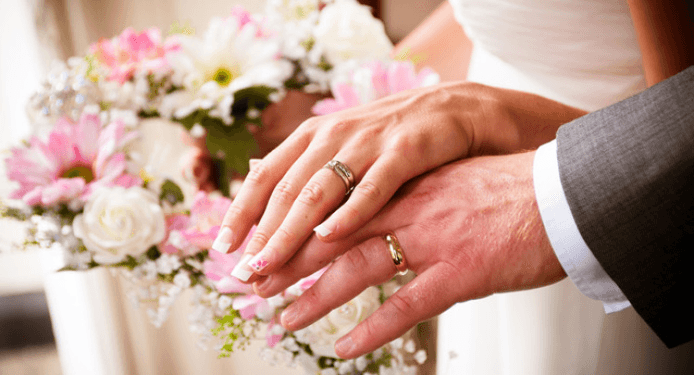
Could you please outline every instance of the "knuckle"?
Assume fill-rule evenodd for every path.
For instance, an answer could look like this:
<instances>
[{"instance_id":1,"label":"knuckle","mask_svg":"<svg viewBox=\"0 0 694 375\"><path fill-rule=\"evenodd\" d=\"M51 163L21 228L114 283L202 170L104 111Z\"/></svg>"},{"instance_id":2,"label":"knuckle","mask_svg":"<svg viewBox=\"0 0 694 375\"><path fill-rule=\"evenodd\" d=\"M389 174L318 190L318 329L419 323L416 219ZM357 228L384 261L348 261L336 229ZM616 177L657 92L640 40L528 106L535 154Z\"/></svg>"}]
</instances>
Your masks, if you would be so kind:
<instances>
[{"instance_id":1,"label":"knuckle","mask_svg":"<svg viewBox=\"0 0 694 375\"><path fill-rule=\"evenodd\" d=\"M369 268L368 251L363 244L359 244L353 251L346 252L343 256L345 259L346 264L350 271L357 273L362 273Z\"/></svg>"},{"instance_id":2,"label":"knuckle","mask_svg":"<svg viewBox=\"0 0 694 375\"><path fill-rule=\"evenodd\" d=\"M248 210L244 207L239 204L236 204L236 202L232 202L227 211L227 217L230 221L234 221L248 216Z\"/></svg>"},{"instance_id":3,"label":"knuckle","mask_svg":"<svg viewBox=\"0 0 694 375\"><path fill-rule=\"evenodd\" d=\"M362 145L374 140L384 130L377 128L374 127L370 128L364 129L358 132L355 136L355 141L357 145Z\"/></svg>"},{"instance_id":4,"label":"knuckle","mask_svg":"<svg viewBox=\"0 0 694 375\"><path fill-rule=\"evenodd\" d=\"M371 181L361 181L355 188L351 195L357 195L364 198L370 202L380 202L383 197L383 193L381 189L375 184Z\"/></svg>"},{"instance_id":5,"label":"knuckle","mask_svg":"<svg viewBox=\"0 0 694 375\"><path fill-rule=\"evenodd\" d=\"M407 294L397 293L390 296L385 302L389 307L395 310L396 314L403 314L400 316L410 316L415 312L415 308L416 304Z\"/></svg>"},{"instance_id":6,"label":"knuckle","mask_svg":"<svg viewBox=\"0 0 694 375\"><path fill-rule=\"evenodd\" d=\"M330 126L326 127L326 137L333 139L339 139L343 137L349 127L350 127L347 121L334 121Z\"/></svg>"},{"instance_id":7,"label":"knuckle","mask_svg":"<svg viewBox=\"0 0 694 375\"><path fill-rule=\"evenodd\" d=\"M249 182L252 184L257 185L261 184L265 182L270 178L271 174L271 169L267 165L261 161L254 165L253 170L250 170L245 179L245 182Z\"/></svg>"},{"instance_id":8,"label":"knuckle","mask_svg":"<svg viewBox=\"0 0 694 375\"><path fill-rule=\"evenodd\" d=\"M311 181L302 189L299 195L297 200L306 205L313 206L319 204L322 200L324 196L324 190L322 186L316 181Z\"/></svg>"},{"instance_id":9,"label":"knuckle","mask_svg":"<svg viewBox=\"0 0 694 375\"><path fill-rule=\"evenodd\" d=\"M414 162L413 158L419 158L423 155L427 155L429 150L429 143L427 139L424 135L412 136L402 135L394 138L390 146L390 149L405 157L407 161Z\"/></svg>"},{"instance_id":10,"label":"knuckle","mask_svg":"<svg viewBox=\"0 0 694 375\"><path fill-rule=\"evenodd\" d=\"M280 243L287 244L291 244L295 243L295 242L298 237L295 233L291 231L284 227L279 227L276 232L275 235L276 236L280 239Z\"/></svg>"},{"instance_id":11,"label":"knuckle","mask_svg":"<svg viewBox=\"0 0 694 375\"><path fill-rule=\"evenodd\" d=\"M314 287L311 287L304 292L301 296L301 298L305 304L309 306L313 306L320 305L321 301L321 296L319 292L317 287L313 286Z\"/></svg>"},{"instance_id":12,"label":"knuckle","mask_svg":"<svg viewBox=\"0 0 694 375\"><path fill-rule=\"evenodd\" d=\"M373 319L368 318L364 320L359 324L359 328L364 337L379 337L382 333L383 329L378 327Z\"/></svg>"},{"instance_id":13,"label":"knuckle","mask_svg":"<svg viewBox=\"0 0 694 375\"><path fill-rule=\"evenodd\" d=\"M275 187L272 194L272 199L278 201L282 203L286 203L293 202L297 195L296 190L293 184L285 180L281 180Z\"/></svg>"},{"instance_id":14,"label":"knuckle","mask_svg":"<svg viewBox=\"0 0 694 375\"><path fill-rule=\"evenodd\" d=\"M355 221L358 223L365 223L367 219L363 213L359 210L348 200L346 204L340 207L339 210L340 217L345 218L351 218L350 221Z\"/></svg>"},{"instance_id":15,"label":"knuckle","mask_svg":"<svg viewBox=\"0 0 694 375\"><path fill-rule=\"evenodd\" d=\"M258 248L261 248L265 246L268 242L270 237L265 230L258 228L254 233L249 243L249 246L253 245L257 245Z\"/></svg>"}]
</instances>

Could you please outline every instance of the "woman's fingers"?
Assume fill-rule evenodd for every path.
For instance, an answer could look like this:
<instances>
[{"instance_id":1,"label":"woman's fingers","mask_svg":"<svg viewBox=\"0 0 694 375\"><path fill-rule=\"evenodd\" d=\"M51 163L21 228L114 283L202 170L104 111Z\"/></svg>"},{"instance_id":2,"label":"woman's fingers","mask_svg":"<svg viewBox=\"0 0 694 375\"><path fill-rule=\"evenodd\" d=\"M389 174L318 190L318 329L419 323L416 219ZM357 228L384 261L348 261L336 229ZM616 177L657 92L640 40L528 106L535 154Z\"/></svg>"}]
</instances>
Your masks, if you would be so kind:
<instances>
[{"instance_id":1,"label":"woman's fingers","mask_svg":"<svg viewBox=\"0 0 694 375\"><path fill-rule=\"evenodd\" d=\"M325 158L324 151L304 152L273 189L264 212L250 241L244 251L244 255L231 275L247 282L251 274L262 270L273 263L278 256L277 251L285 252L284 248L272 247L263 253L263 249L267 248L268 241L277 234L277 230L282 223L293 203L301 193L303 188L315 170L319 170L322 166ZM264 161L258 165L264 165Z\"/></svg>"},{"instance_id":2,"label":"woman's fingers","mask_svg":"<svg viewBox=\"0 0 694 375\"><path fill-rule=\"evenodd\" d=\"M387 203L393 196L400 186L406 181L420 173L420 169L416 169L410 164L404 162L396 153L389 153L384 155L375 162L366 173L361 181L359 181L346 202L340 207L326 220L314 229L321 239L327 241L333 241L344 238L360 229L370 221Z\"/></svg>"},{"instance_id":3,"label":"woman's fingers","mask_svg":"<svg viewBox=\"0 0 694 375\"><path fill-rule=\"evenodd\" d=\"M223 253L236 249L242 244L253 225L258 221L265 210L266 204L274 188L292 165L292 161L298 159L307 147L310 141L310 137L298 134L289 138L289 139L268 155L251 170L245 180L238 194L229 208L223 220L219 235L212 245L212 249Z\"/></svg>"},{"instance_id":4,"label":"woman's fingers","mask_svg":"<svg viewBox=\"0 0 694 375\"><path fill-rule=\"evenodd\" d=\"M253 246L247 248L246 253L254 254L248 263L253 272L262 275L272 273L284 264L307 239L316 223L323 219L344 197L344 183L328 169L319 168L298 194L293 194L284 197L276 203L271 203L263 217L256 233L261 232L256 241L252 242Z\"/></svg>"}]
</instances>

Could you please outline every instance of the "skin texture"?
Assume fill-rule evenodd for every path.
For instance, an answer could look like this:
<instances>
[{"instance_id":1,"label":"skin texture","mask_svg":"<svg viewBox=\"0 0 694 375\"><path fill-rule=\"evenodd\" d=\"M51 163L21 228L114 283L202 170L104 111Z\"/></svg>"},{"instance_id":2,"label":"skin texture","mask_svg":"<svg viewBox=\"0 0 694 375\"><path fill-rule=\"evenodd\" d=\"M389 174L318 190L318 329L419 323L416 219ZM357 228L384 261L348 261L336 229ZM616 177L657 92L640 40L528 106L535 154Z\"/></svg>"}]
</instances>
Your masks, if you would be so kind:
<instances>
[{"instance_id":1,"label":"skin texture","mask_svg":"<svg viewBox=\"0 0 694 375\"><path fill-rule=\"evenodd\" d=\"M504 153L513 150L532 149L552 139L560 125L584 114L584 112L538 96L516 91L492 88L477 84L456 82L404 92L363 106L307 120L283 143L268 155L251 170L222 223L233 232L230 249L238 247L254 223L259 220L257 228L244 253L261 257L266 268L253 270L260 275L267 275L279 269L312 234L312 229L329 217L323 224L333 232L323 240L333 241L343 238L362 227L386 204L401 185L412 178L451 161L469 156ZM322 168L331 159L341 160L351 168L359 182L347 201L331 214L344 200L345 187L342 180L332 171Z\"/></svg>"},{"instance_id":2,"label":"skin texture","mask_svg":"<svg viewBox=\"0 0 694 375\"><path fill-rule=\"evenodd\" d=\"M332 243L325 243L315 238L310 239L289 262L271 276L256 284L256 290L261 296L268 297L282 291L302 277L311 274L339 256L317 283L284 312L281 323L290 331L303 328L356 296L368 286L381 284L394 276L396 271L381 235L392 230L400 241L408 267L418 275L386 301L378 310L337 343L335 352L343 358L353 358L373 350L398 337L417 323L441 313L455 303L484 297L494 293L539 287L558 281L566 276L548 242L535 200L532 176L533 151L514 155L483 157L455 162L437 169L406 184L376 217L354 234Z\"/></svg>"}]
</instances>

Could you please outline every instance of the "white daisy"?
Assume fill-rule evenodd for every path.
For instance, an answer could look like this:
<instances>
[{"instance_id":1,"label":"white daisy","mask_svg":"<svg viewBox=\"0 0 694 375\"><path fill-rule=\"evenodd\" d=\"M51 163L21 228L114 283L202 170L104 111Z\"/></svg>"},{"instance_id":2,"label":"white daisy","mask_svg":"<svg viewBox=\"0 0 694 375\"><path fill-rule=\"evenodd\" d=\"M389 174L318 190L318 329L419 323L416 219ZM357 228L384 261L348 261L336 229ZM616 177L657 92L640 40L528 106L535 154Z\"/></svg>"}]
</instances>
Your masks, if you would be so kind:
<instances>
[{"instance_id":1,"label":"white daisy","mask_svg":"<svg viewBox=\"0 0 694 375\"><path fill-rule=\"evenodd\" d=\"M224 119L229 124L232 120L229 111L236 91L253 86L262 85L280 88L292 72L292 65L287 61L279 58L279 44L277 40L261 35L258 27L253 21L241 26L235 17L231 17L224 19L213 19L203 38L185 35L180 36L181 49L178 53L172 54L170 61L174 72L173 83L186 89L187 95L176 92L172 93L172 101L176 103L177 110L174 116L181 117L198 109L210 109L212 116Z\"/></svg>"}]
</instances>

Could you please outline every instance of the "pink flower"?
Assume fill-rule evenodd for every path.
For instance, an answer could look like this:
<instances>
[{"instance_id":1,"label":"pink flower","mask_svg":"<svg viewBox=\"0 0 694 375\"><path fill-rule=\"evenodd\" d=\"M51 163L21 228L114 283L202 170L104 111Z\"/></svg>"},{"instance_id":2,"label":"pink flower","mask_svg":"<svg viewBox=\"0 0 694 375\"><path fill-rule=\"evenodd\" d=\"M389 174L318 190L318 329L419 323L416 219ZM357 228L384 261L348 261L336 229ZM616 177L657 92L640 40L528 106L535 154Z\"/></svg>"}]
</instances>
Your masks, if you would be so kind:
<instances>
[{"instance_id":1,"label":"pink flower","mask_svg":"<svg viewBox=\"0 0 694 375\"><path fill-rule=\"evenodd\" d=\"M266 317L273 312L266 299L254 294L248 294L235 297L232 303L232 308L238 311L243 319L248 320L257 316L262 317Z\"/></svg>"},{"instance_id":2,"label":"pink flower","mask_svg":"<svg viewBox=\"0 0 694 375\"><path fill-rule=\"evenodd\" d=\"M236 20L238 27L239 31L247 25L251 25L257 29L255 37L259 38L266 38L270 36L261 23L256 21L252 19L252 14L246 10L243 6L237 5L232 8L231 14L231 18Z\"/></svg>"},{"instance_id":3,"label":"pink flower","mask_svg":"<svg viewBox=\"0 0 694 375\"><path fill-rule=\"evenodd\" d=\"M191 255L206 249L210 249L214 240L217 236L224 216L232 201L222 196L214 197L200 190L195 197L189 215L183 214L178 214L172 215L167 218L167 227L169 233L162 246L163 251L167 253L177 253L180 251L185 255Z\"/></svg>"},{"instance_id":4,"label":"pink flower","mask_svg":"<svg viewBox=\"0 0 694 375\"><path fill-rule=\"evenodd\" d=\"M242 29L248 23L252 22L251 15L243 6L237 5L232 8L231 17L236 19L238 24L238 30Z\"/></svg>"},{"instance_id":5,"label":"pink flower","mask_svg":"<svg viewBox=\"0 0 694 375\"><path fill-rule=\"evenodd\" d=\"M85 202L93 190L101 186L118 186L129 187L143 184L140 178L126 174L126 157L122 151L123 147L137 136L136 132L127 131L124 124L119 121L110 124L102 129L98 115L83 114L77 125L66 118L59 119L45 143L36 137L31 139L26 147L18 147L11 150L12 155L5 160L7 167L7 175L10 180L19 183L19 188L11 194L12 198L21 199L30 206L50 206L60 203L67 203L77 199Z\"/></svg>"},{"instance_id":6,"label":"pink flower","mask_svg":"<svg viewBox=\"0 0 694 375\"><path fill-rule=\"evenodd\" d=\"M268 325L266 335L266 342L268 346L268 347L273 348L280 342L283 337L283 335L281 334L277 334L273 333L273 329L272 329L277 323L274 318L268 323Z\"/></svg>"},{"instance_id":7,"label":"pink flower","mask_svg":"<svg viewBox=\"0 0 694 375\"><path fill-rule=\"evenodd\" d=\"M374 101L379 99L405 90L437 84L439 80L438 74L428 68L424 68L417 74L413 63L395 61L387 63L379 61L373 61L361 65L351 72L349 81L331 84L331 90L333 98L320 101L313 106L312 112L317 115L324 115Z\"/></svg>"},{"instance_id":8,"label":"pink flower","mask_svg":"<svg viewBox=\"0 0 694 375\"><path fill-rule=\"evenodd\" d=\"M166 53L178 50L180 47L175 38L170 38L162 43L160 30L156 28L151 28L138 34L131 28L127 28L118 36L112 39L102 39L98 42L90 46L90 53L94 55L97 61L110 71L107 80L116 81L121 84L129 80L137 69L144 69L147 73L160 72L166 72L169 68L166 58Z\"/></svg>"}]
</instances>

